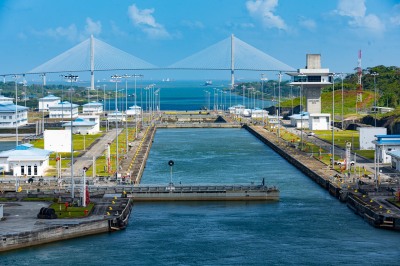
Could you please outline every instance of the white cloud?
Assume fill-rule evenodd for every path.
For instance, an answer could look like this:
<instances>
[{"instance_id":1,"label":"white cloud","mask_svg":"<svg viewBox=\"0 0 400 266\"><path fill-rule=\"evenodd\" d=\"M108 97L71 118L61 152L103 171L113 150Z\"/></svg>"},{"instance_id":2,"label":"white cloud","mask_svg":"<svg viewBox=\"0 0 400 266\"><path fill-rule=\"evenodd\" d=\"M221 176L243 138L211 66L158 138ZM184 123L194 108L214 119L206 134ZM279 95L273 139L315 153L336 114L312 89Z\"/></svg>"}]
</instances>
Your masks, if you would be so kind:
<instances>
[{"instance_id":1,"label":"white cloud","mask_svg":"<svg viewBox=\"0 0 400 266\"><path fill-rule=\"evenodd\" d=\"M78 32L77 28L75 24L71 24L70 26L66 27L60 27L47 29L42 31L38 31L34 30L33 29L32 34L40 36L46 36L51 37L57 39L61 38L65 38L69 40L70 41L75 41L78 37Z\"/></svg>"},{"instance_id":2,"label":"white cloud","mask_svg":"<svg viewBox=\"0 0 400 266\"><path fill-rule=\"evenodd\" d=\"M300 17L299 20L299 25L311 31L315 30L317 26L314 20L303 17Z\"/></svg>"},{"instance_id":3,"label":"white cloud","mask_svg":"<svg viewBox=\"0 0 400 266\"><path fill-rule=\"evenodd\" d=\"M282 18L274 14L275 9L278 4L278 0L250 0L246 2L246 7L250 15L256 19L260 20L263 26L267 28L277 28L282 30L286 30L288 29L286 24Z\"/></svg>"},{"instance_id":4,"label":"white cloud","mask_svg":"<svg viewBox=\"0 0 400 266\"><path fill-rule=\"evenodd\" d=\"M356 17L364 17L366 12L365 0L339 0L338 7L338 13L343 16Z\"/></svg>"},{"instance_id":5,"label":"white cloud","mask_svg":"<svg viewBox=\"0 0 400 266\"><path fill-rule=\"evenodd\" d=\"M390 22L395 26L400 26L400 4L397 4L393 6L393 10L395 14L394 16L390 17Z\"/></svg>"},{"instance_id":6,"label":"white cloud","mask_svg":"<svg viewBox=\"0 0 400 266\"><path fill-rule=\"evenodd\" d=\"M396 26L400 26L400 15L398 15L390 18L390 22Z\"/></svg>"},{"instance_id":7,"label":"white cloud","mask_svg":"<svg viewBox=\"0 0 400 266\"><path fill-rule=\"evenodd\" d=\"M170 38L172 36L168 32L164 27L164 26L156 22L155 18L153 17L154 9L141 9L137 8L135 4L128 7L128 15L134 25L139 28L144 32L151 38L160 39Z\"/></svg>"},{"instance_id":8,"label":"white cloud","mask_svg":"<svg viewBox=\"0 0 400 266\"><path fill-rule=\"evenodd\" d=\"M205 28L204 24L200 21L194 21L184 20L180 23L182 23L182 25L187 27L191 29L203 29Z\"/></svg>"},{"instance_id":9,"label":"white cloud","mask_svg":"<svg viewBox=\"0 0 400 266\"><path fill-rule=\"evenodd\" d=\"M86 19L85 32L90 35L92 34L94 35L98 35L100 34L102 30L102 26L100 21L95 22L90 18L89 17Z\"/></svg>"},{"instance_id":10,"label":"white cloud","mask_svg":"<svg viewBox=\"0 0 400 266\"><path fill-rule=\"evenodd\" d=\"M44 30L32 30L31 32L33 35L49 37L56 39L66 39L72 42L80 41L85 39L92 34L94 35L98 35L102 32L101 21L94 22L89 16L86 20L86 23L82 31L78 30L77 26L74 23L66 27L62 27L60 26L55 28L51 28Z\"/></svg>"},{"instance_id":11,"label":"white cloud","mask_svg":"<svg viewBox=\"0 0 400 266\"><path fill-rule=\"evenodd\" d=\"M227 22L226 25L228 28L237 29L250 29L255 27L254 24L250 23L239 23L231 22Z\"/></svg>"},{"instance_id":12,"label":"white cloud","mask_svg":"<svg viewBox=\"0 0 400 266\"><path fill-rule=\"evenodd\" d=\"M113 21L109 22L111 23L111 29L113 34L117 36L127 36L128 34L120 29L117 24Z\"/></svg>"},{"instance_id":13,"label":"white cloud","mask_svg":"<svg viewBox=\"0 0 400 266\"><path fill-rule=\"evenodd\" d=\"M379 33L385 30L385 26L383 22L379 18L379 17L374 14L367 14L367 9L365 4L365 0L339 0L337 9L335 12L340 15L350 18L349 25L356 28L363 28L370 31L374 32Z\"/></svg>"}]
</instances>

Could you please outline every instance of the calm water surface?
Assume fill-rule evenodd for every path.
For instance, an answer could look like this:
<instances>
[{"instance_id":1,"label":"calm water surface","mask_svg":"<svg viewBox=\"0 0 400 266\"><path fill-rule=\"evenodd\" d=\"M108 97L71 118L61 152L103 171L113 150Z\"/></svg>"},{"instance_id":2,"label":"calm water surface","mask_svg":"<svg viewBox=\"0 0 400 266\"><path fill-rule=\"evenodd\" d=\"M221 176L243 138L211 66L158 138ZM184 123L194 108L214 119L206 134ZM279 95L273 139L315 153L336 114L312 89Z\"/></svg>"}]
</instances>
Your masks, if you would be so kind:
<instances>
[{"instance_id":1,"label":"calm water surface","mask_svg":"<svg viewBox=\"0 0 400 266\"><path fill-rule=\"evenodd\" d=\"M400 233L375 229L354 214L344 205L334 198L246 131L242 129L173 129L157 131L150 155L142 181L143 184L168 184L170 176L168 161L174 159L173 178L174 183L260 183L263 177L268 184L279 186L281 193L281 200L276 203L248 202L229 203L221 202L195 203L144 203L135 205L129 226L125 231L82 238L7 253L0 255L0 265L202 265L374 265L397 265L400 259Z\"/></svg>"}]
</instances>

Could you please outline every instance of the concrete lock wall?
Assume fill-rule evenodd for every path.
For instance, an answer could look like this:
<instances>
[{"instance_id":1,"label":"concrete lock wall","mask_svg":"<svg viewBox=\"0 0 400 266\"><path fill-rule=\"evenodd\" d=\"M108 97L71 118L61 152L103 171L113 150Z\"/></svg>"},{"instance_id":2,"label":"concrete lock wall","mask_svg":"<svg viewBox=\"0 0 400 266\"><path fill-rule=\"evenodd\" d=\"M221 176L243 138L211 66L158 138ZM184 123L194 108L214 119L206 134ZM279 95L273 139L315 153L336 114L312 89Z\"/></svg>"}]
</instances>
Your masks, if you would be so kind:
<instances>
[{"instance_id":1,"label":"concrete lock wall","mask_svg":"<svg viewBox=\"0 0 400 266\"><path fill-rule=\"evenodd\" d=\"M101 220L97 221L90 221L74 225L67 225L59 226L59 225L50 227L36 231L25 232L17 234L7 235L3 235L0 241L0 252L14 249L37 245L83 236L95 234L109 231L108 220Z\"/></svg>"}]
</instances>

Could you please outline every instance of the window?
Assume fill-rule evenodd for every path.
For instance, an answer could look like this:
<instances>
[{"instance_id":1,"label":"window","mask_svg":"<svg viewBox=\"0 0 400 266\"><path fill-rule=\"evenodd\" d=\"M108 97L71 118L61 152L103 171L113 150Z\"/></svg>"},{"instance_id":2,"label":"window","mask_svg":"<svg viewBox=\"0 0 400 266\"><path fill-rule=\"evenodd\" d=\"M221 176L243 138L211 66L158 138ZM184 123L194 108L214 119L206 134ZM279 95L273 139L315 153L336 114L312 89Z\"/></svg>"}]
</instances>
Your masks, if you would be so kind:
<instances>
[{"instance_id":1,"label":"window","mask_svg":"<svg viewBox=\"0 0 400 266\"><path fill-rule=\"evenodd\" d=\"M28 169L28 173L26 174L31 175L32 174L31 171L31 166L29 164Z\"/></svg>"},{"instance_id":2,"label":"window","mask_svg":"<svg viewBox=\"0 0 400 266\"><path fill-rule=\"evenodd\" d=\"M25 173L25 166L23 165L21 165L21 175L24 175Z\"/></svg>"},{"instance_id":3,"label":"window","mask_svg":"<svg viewBox=\"0 0 400 266\"><path fill-rule=\"evenodd\" d=\"M319 117L314 117L314 122L319 123L320 121Z\"/></svg>"},{"instance_id":4,"label":"window","mask_svg":"<svg viewBox=\"0 0 400 266\"><path fill-rule=\"evenodd\" d=\"M37 166L38 165L34 165L34 174L32 175L38 175Z\"/></svg>"},{"instance_id":5,"label":"window","mask_svg":"<svg viewBox=\"0 0 400 266\"><path fill-rule=\"evenodd\" d=\"M308 82L321 82L321 76L308 76Z\"/></svg>"}]
</instances>

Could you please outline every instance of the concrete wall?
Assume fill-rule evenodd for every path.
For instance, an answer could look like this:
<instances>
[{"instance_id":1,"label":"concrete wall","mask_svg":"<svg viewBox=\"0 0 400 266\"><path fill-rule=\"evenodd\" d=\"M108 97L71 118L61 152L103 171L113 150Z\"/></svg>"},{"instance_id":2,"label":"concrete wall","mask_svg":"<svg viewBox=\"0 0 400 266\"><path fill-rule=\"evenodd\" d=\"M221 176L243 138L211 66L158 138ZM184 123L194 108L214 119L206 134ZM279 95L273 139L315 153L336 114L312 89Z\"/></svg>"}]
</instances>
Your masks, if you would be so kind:
<instances>
[{"instance_id":1,"label":"concrete wall","mask_svg":"<svg viewBox=\"0 0 400 266\"><path fill-rule=\"evenodd\" d=\"M375 149L375 145L371 142L375 140L375 135L386 135L388 130L384 127L360 127L358 128L359 134L359 142L360 150L373 150Z\"/></svg>"},{"instance_id":2,"label":"concrete wall","mask_svg":"<svg viewBox=\"0 0 400 266\"><path fill-rule=\"evenodd\" d=\"M66 130L45 130L44 133L44 149L56 152L70 152L71 150L71 135L70 131Z\"/></svg>"},{"instance_id":3,"label":"concrete wall","mask_svg":"<svg viewBox=\"0 0 400 266\"><path fill-rule=\"evenodd\" d=\"M0 252L15 249L48 243L82 236L95 234L109 231L109 224L108 220L100 220L98 221L93 221L83 222L79 224L75 225L54 226L41 230L26 232L17 234L3 235L0 241Z\"/></svg>"},{"instance_id":4,"label":"concrete wall","mask_svg":"<svg viewBox=\"0 0 400 266\"><path fill-rule=\"evenodd\" d=\"M306 109L310 114L317 113L321 113L321 88L308 88L305 90L306 102Z\"/></svg>"}]
</instances>

